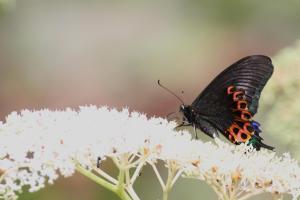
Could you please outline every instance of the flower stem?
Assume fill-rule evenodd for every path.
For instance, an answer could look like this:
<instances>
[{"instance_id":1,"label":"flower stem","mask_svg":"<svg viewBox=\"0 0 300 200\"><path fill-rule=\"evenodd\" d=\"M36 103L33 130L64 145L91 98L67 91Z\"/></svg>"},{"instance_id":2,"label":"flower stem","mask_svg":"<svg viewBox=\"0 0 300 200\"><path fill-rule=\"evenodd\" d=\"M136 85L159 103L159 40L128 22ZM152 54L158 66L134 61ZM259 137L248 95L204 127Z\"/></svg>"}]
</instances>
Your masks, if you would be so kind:
<instances>
[{"instance_id":1,"label":"flower stem","mask_svg":"<svg viewBox=\"0 0 300 200\"><path fill-rule=\"evenodd\" d=\"M117 186L112 184L107 181L103 179L98 176L97 176L90 171L81 166L82 165L77 164L76 166L76 170L83 175L89 178L94 181L100 185L113 192L116 192L117 188Z\"/></svg>"},{"instance_id":2,"label":"flower stem","mask_svg":"<svg viewBox=\"0 0 300 200\"><path fill-rule=\"evenodd\" d=\"M168 200L168 195L171 189L172 182L173 178L173 175L171 167L169 167L168 170L168 174L167 181L165 185L165 188L163 190L163 200Z\"/></svg>"},{"instance_id":3,"label":"flower stem","mask_svg":"<svg viewBox=\"0 0 300 200\"><path fill-rule=\"evenodd\" d=\"M164 188L163 189L163 200L168 200L169 192L170 192L172 188L175 183L175 181L179 178L175 176L177 175L175 174L180 173L178 170L178 169L176 165L173 164L175 163L169 162L168 163L168 175L166 183Z\"/></svg>"},{"instance_id":4,"label":"flower stem","mask_svg":"<svg viewBox=\"0 0 300 200\"><path fill-rule=\"evenodd\" d=\"M258 191L256 192L248 193L243 196L240 197L239 200L244 200L248 199L253 196L256 195L263 193L261 192L263 191Z\"/></svg>"},{"instance_id":5,"label":"flower stem","mask_svg":"<svg viewBox=\"0 0 300 200\"><path fill-rule=\"evenodd\" d=\"M118 177L117 195L122 199L125 200L131 200L131 197L127 194L126 190L126 186L124 181L125 179L125 170L121 168L119 168L120 171Z\"/></svg>"},{"instance_id":6,"label":"flower stem","mask_svg":"<svg viewBox=\"0 0 300 200\"><path fill-rule=\"evenodd\" d=\"M139 175L141 171L143 166L144 166L145 162L144 161L142 162L137 166L135 171L131 178L129 183L132 184L133 184Z\"/></svg>"},{"instance_id":7,"label":"flower stem","mask_svg":"<svg viewBox=\"0 0 300 200\"><path fill-rule=\"evenodd\" d=\"M93 167L93 170L98 174L110 182L116 185L118 182L118 181L108 174L99 168L95 167Z\"/></svg>"},{"instance_id":8,"label":"flower stem","mask_svg":"<svg viewBox=\"0 0 300 200\"><path fill-rule=\"evenodd\" d=\"M168 193L170 192L166 191L163 191L163 200L168 200Z\"/></svg>"},{"instance_id":9,"label":"flower stem","mask_svg":"<svg viewBox=\"0 0 300 200\"><path fill-rule=\"evenodd\" d=\"M203 176L205 180L212 188L216 193L218 197L218 199L223 200L231 200L226 191L226 187L222 184L218 183L215 179L215 177L211 176L208 174L204 175ZM233 198L232 200L234 200Z\"/></svg>"},{"instance_id":10,"label":"flower stem","mask_svg":"<svg viewBox=\"0 0 300 200\"><path fill-rule=\"evenodd\" d=\"M131 200L131 199L127 193L126 193L124 185L124 171L121 170L119 176L119 180L118 185L115 185L107 181L96 175L90 171L78 164L76 164L76 170L83 175L89 178L105 188L115 193L120 199L125 200ZM119 181L121 180L122 182Z\"/></svg>"},{"instance_id":11,"label":"flower stem","mask_svg":"<svg viewBox=\"0 0 300 200\"><path fill-rule=\"evenodd\" d=\"M165 189L165 185L163 180L162 179L162 178L158 171L156 165L155 167L155 163L151 163L153 162L150 163L156 175L161 186L163 190Z\"/></svg>"}]
</instances>

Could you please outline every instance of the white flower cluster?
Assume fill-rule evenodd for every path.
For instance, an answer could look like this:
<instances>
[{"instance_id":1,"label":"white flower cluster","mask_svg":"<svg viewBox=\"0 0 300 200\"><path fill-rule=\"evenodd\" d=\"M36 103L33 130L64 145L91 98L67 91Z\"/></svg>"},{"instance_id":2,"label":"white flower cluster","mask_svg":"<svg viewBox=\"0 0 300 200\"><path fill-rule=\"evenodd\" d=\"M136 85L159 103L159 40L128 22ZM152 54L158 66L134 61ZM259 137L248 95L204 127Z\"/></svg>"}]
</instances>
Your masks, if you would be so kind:
<instances>
[{"instance_id":1,"label":"white flower cluster","mask_svg":"<svg viewBox=\"0 0 300 200\"><path fill-rule=\"evenodd\" d=\"M272 152L265 150L257 151L246 145L235 146L217 140L215 144L209 142L205 143L199 140L193 140L188 132L180 131L173 131L176 124L161 118L148 118L144 115L136 112L129 113L127 109L119 111L105 107L98 108L94 106L82 107L77 111L69 109L62 111L51 111L47 110L33 111L24 110L20 114L12 113L6 118L6 122L0 124L0 199L16 199L18 194L22 191L23 186L29 186L31 192L37 191L48 183L51 183L61 175L66 177L74 173L78 164L89 171L95 170L99 156L103 162L106 158L111 158L119 164L127 163L127 166L141 169L144 164L149 162L153 167L158 159L165 162L167 167L174 168L180 173L174 174L173 178L168 185L172 185L182 173L185 177L203 180L210 184L221 198L232 196L232 199L242 199L261 192L270 192L276 194L281 194L285 193L292 194L295 200L300 194L300 169L297 162L291 158L288 154L278 157ZM110 177L102 171L97 172L113 183L117 183L116 179ZM126 191L132 195L132 199L139 199L130 186ZM129 186L137 177L136 173L129 182Z\"/></svg>"}]
</instances>

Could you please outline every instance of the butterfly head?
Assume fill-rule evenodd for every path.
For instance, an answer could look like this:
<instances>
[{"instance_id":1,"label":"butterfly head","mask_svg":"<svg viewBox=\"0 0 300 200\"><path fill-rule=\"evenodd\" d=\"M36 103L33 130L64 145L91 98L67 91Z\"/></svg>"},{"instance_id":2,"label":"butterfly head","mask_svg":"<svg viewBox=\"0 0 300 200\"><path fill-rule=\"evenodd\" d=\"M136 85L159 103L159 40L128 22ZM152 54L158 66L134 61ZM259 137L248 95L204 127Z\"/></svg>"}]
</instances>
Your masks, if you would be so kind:
<instances>
[{"instance_id":1,"label":"butterfly head","mask_svg":"<svg viewBox=\"0 0 300 200\"><path fill-rule=\"evenodd\" d=\"M189 123L193 121L193 111L190 105L188 105L182 104L179 109L179 112L182 113L183 117L183 119L184 121Z\"/></svg>"},{"instance_id":2,"label":"butterfly head","mask_svg":"<svg viewBox=\"0 0 300 200\"><path fill-rule=\"evenodd\" d=\"M180 106L179 111L183 113L189 110L190 110L190 106L183 104L181 105Z\"/></svg>"}]
</instances>

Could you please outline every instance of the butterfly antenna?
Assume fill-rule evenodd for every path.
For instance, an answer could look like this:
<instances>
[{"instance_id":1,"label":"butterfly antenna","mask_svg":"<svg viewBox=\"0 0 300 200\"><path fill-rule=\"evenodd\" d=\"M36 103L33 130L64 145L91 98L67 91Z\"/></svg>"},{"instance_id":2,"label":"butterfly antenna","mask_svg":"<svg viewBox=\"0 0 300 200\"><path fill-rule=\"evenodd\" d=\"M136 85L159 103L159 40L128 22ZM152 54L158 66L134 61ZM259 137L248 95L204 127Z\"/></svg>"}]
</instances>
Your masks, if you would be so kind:
<instances>
[{"instance_id":1,"label":"butterfly antenna","mask_svg":"<svg viewBox=\"0 0 300 200\"><path fill-rule=\"evenodd\" d=\"M164 86L160 83L160 80L158 80L158 85L162 88L170 93L174 96L183 104L184 104L183 100L177 95L173 92Z\"/></svg>"},{"instance_id":2,"label":"butterfly antenna","mask_svg":"<svg viewBox=\"0 0 300 200\"><path fill-rule=\"evenodd\" d=\"M168 120L170 116L176 112L172 112L166 115L166 117L167 118Z\"/></svg>"}]
</instances>

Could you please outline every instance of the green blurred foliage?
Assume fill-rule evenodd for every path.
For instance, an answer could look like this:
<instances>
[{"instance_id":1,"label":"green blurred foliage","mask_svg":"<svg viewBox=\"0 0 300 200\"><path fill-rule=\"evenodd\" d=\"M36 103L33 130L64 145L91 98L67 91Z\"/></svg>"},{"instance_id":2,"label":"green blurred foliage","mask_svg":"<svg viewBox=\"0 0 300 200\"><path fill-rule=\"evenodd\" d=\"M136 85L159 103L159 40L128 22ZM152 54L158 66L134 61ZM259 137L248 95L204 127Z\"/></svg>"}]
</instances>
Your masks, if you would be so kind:
<instances>
[{"instance_id":1,"label":"green blurred foliage","mask_svg":"<svg viewBox=\"0 0 300 200\"><path fill-rule=\"evenodd\" d=\"M294 157L300 159L300 131L300 105L299 101L300 95L300 54L300 40L293 45L280 51L274 58L273 60L275 67L274 75L265 90L261 101L262 107L262 112L265 112L264 122L265 130L282 146L283 150L291 151Z\"/></svg>"},{"instance_id":2,"label":"green blurred foliage","mask_svg":"<svg viewBox=\"0 0 300 200\"><path fill-rule=\"evenodd\" d=\"M0 0L0 14L5 14L5 12L8 12L14 9L15 7L15 2L16 4L15 0Z\"/></svg>"}]
</instances>

